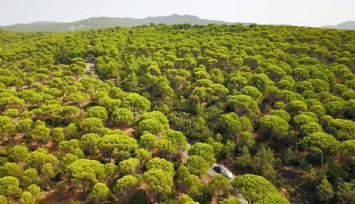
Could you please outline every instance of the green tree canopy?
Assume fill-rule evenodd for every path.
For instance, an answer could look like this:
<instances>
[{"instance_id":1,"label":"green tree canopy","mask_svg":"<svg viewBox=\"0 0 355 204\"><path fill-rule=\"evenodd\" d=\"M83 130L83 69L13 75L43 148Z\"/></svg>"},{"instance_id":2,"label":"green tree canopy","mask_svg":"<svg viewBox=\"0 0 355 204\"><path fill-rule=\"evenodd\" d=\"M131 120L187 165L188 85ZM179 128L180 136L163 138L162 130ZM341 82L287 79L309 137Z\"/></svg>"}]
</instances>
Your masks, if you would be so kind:
<instances>
[{"instance_id":1,"label":"green tree canopy","mask_svg":"<svg viewBox=\"0 0 355 204\"><path fill-rule=\"evenodd\" d=\"M321 132L311 133L310 135L303 138L302 143L311 153L312 154L317 157L320 156L322 165L323 165L323 158L324 158L330 154L335 153L336 153L339 147L340 143L340 142L336 140L334 136L324 133Z\"/></svg>"},{"instance_id":2,"label":"green tree canopy","mask_svg":"<svg viewBox=\"0 0 355 204\"><path fill-rule=\"evenodd\" d=\"M215 156L213 151L214 151L212 146L208 144L204 143L197 143L193 145L192 145L190 149L188 150L188 154L189 156L193 156L194 155L203 157L207 162L211 163L215 162Z\"/></svg>"},{"instance_id":3,"label":"green tree canopy","mask_svg":"<svg viewBox=\"0 0 355 204\"><path fill-rule=\"evenodd\" d=\"M148 191L153 193L154 196L158 196L158 200L160 195L169 193L172 191L173 183L173 178L171 174L161 169L155 169L155 168L143 173L143 179L146 184L146 187Z\"/></svg>"},{"instance_id":4,"label":"green tree canopy","mask_svg":"<svg viewBox=\"0 0 355 204\"><path fill-rule=\"evenodd\" d=\"M275 187L267 180L264 177L251 174L243 174L245 175L236 176L231 183L233 187L237 189L243 196L246 199L250 202L262 201L262 199L267 198L266 195L270 193L271 194L278 194L278 193Z\"/></svg>"},{"instance_id":5,"label":"green tree canopy","mask_svg":"<svg viewBox=\"0 0 355 204\"><path fill-rule=\"evenodd\" d=\"M69 174L70 178L71 178L80 182L82 186L84 193L95 183L96 183L105 178L105 169L104 165L95 160L81 159L75 161L67 167L67 170Z\"/></svg>"},{"instance_id":6,"label":"green tree canopy","mask_svg":"<svg viewBox=\"0 0 355 204\"><path fill-rule=\"evenodd\" d=\"M0 178L0 195L7 196L5 197L19 196L21 192L21 190L19 187L19 180L16 178L12 176L7 176Z\"/></svg>"},{"instance_id":7,"label":"green tree canopy","mask_svg":"<svg viewBox=\"0 0 355 204\"><path fill-rule=\"evenodd\" d=\"M103 107L98 106L95 106L88 108L86 112L86 116L89 118L98 118L102 120L102 121L106 121L108 119L108 115L106 109Z\"/></svg>"},{"instance_id":8,"label":"green tree canopy","mask_svg":"<svg viewBox=\"0 0 355 204\"><path fill-rule=\"evenodd\" d=\"M131 175L127 175L123 177L119 179L118 179L114 187L114 192L119 195L125 195L131 191L136 189L139 185L140 184L140 180L136 177Z\"/></svg>"},{"instance_id":9,"label":"green tree canopy","mask_svg":"<svg viewBox=\"0 0 355 204\"><path fill-rule=\"evenodd\" d=\"M111 193L110 189L107 187L105 183L103 183L99 182L94 185L91 191L87 197L87 200L93 203L101 203L108 199Z\"/></svg>"}]
</instances>

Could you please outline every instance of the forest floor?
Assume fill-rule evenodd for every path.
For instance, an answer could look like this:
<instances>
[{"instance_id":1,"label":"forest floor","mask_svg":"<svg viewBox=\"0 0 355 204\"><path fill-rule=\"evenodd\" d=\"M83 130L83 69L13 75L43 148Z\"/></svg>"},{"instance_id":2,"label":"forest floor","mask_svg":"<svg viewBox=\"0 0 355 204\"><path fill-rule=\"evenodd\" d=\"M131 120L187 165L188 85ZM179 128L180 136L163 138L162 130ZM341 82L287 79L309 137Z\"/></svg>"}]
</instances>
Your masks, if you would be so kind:
<instances>
[{"instance_id":1,"label":"forest floor","mask_svg":"<svg viewBox=\"0 0 355 204\"><path fill-rule=\"evenodd\" d=\"M192 145L188 143L187 146L186 150L181 153L182 161L184 164L186 163L189 156L188 155L188 150L189 150L191 146Z\"/></svg>"},{"instance_id":2,"label":"forest floor","mask_svg":"<svg viewBox=\"0 0 355 204\"><path fill-rule=\"evenodd\" d=\"M309 191L309 190L304 181L303 175L305 175L305 171L299 168L291 167L292 166L287 166L277 171L279 179L284 181L283 188L279 189L283 195L284 194L288 199L293 198L297 198L297 200L302 200L307 201L305 200L309 200L312 198L305 198L304 195L307 195L307 191Z\"/></svg>"},{"instance_id":3,"label":"forest floor","mask_svg":"<svg viewBox=\"0 0 355 204\"><path fill-rule=\"evenodd\" d=\"M53 188L47 191L45 191L44 199L43 199L37 202L40 204L65 204L70 203L71 200L81 200L83 196L83 192L81 190L77 190L81 188L79 188L72 184L70 185L66 185L62 192L59 192Z\"/></svg>"}]
</instances>

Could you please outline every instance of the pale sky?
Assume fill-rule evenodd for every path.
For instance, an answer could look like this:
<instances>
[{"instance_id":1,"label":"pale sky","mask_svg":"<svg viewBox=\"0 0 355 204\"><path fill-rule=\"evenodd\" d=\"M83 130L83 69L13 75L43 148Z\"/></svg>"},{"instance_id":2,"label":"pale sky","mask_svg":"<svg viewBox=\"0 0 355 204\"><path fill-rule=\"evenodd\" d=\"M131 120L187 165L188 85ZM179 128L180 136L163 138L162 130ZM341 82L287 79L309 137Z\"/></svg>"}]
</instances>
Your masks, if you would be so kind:
<instances>
[{"instance_id":1,"label":"pale sky","mask_svg":"<svg viewBox=\"0 0 355 204\"><path fill-rule=\"evenodd\" d=\"M29 23L37 21L47 21L68 22L80 20L92 17L98 17L102 16L111 17L125 17L142 18L150 16L165 16L173 14L186 14L195 15L201 18L216 20L222 20L230 22L248 22L264 24L284 24L312 26L335 25L350 20L355 20L355 0L0 0L0 26L8 25L18 23Z\"/></svg>"}]
</instances>

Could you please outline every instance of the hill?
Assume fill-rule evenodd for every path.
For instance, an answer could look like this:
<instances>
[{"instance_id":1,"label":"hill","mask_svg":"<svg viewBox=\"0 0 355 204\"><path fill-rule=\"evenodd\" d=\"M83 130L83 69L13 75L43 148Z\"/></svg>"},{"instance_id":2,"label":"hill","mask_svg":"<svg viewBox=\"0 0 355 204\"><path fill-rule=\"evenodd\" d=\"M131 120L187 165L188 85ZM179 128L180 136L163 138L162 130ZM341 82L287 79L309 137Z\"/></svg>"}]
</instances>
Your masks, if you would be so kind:
<instances>
[{"instance_id":1,"label":"hill","mask_svg":"<svg viewBox=\"0 0 355 204\"><path fill-rule=\"evenodd\" d=\"M95 17L74 22L65 23L61 22L36 22L28 24L15 24L13 25L0 27L5 30L21 32L60 32L67 31L84 30L104 28L120 26L118 27L131 27L143 25L149 25L150 23L159 24L165 24L169 25L178 24L184 24L186 23L194 25L197 24L201 25L216 24L232 24L224 21L202 19L196 16L188 15L180 15L174 14L169 16L149 17L141 19L131 18L122 18L118 17L114 18L106 17Z\"/></svg>"},{"instance_id":2,"label":"hill","mask_svg":"<svg viewBox=\"0 0 355 204\"><path fill-rule=\"evenodd\" d=\"M355 21L348 21L341 23L337 25L333 25L333 26L331 25L323 26L323 28L337 29L348 30L355 30Z\"/></svg>"}]
</instances>

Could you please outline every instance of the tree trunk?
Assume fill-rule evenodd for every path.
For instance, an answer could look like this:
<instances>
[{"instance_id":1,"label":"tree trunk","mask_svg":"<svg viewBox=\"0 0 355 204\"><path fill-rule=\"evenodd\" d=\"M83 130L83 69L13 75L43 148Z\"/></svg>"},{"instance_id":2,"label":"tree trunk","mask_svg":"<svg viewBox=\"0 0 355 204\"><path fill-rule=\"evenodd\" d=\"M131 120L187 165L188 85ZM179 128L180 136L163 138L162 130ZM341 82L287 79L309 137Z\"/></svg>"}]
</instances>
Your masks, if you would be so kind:
<instances>
[{"instance_id":1,"label":"tree trunk","mask_svg":"<svg viewBox=\"0 0 355 204\"><path fill-rule=\"evenodd\" d=\"M85 181L82 181L82 186L84 195L85 197L86 192L86 188Z\"/></svg>"}]
</instances>

